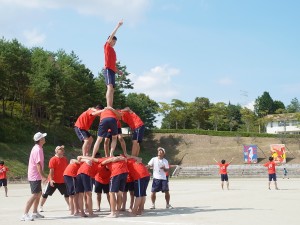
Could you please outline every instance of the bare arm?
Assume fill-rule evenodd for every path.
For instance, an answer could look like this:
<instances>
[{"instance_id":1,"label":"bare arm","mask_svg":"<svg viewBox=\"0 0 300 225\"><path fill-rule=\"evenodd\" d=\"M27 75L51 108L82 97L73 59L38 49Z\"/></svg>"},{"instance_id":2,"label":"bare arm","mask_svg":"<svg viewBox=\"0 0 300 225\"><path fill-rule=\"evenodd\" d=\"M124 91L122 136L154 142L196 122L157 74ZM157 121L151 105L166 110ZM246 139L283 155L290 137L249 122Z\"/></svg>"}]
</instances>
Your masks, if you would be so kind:
<instances>
[{"instance_id":1,"label":"bare arm","mask_svg":"<svg viewBox=\"0 0 300 225\"><path fill-rule=\"evenodd\" d=\"M113 39L113 38L115 35L120 26L122 26L123 22L123 20L120 20L115 28L110 35L109 39L106 41L109 43L111 43Z\"/></svg>"},{"instance_id":2,"label":"bare arm","mask_svg":"<svg viewBox=\"0 0 300 225\"><path fill-rule=\"evenodd\" d=\"M230 164L233 160L235 158L232 158L230 162L227 164Z\"/></svg>"},{"instance_id":3,"label":"bare arm","mask_svg":"<svg viewBox=\"0 0 300 225\"><path fill-rule=\"evenodd\" d=\"M40 164L40 162L37 163L37 168L38 172L42 178L43 183L45 181L46 181L47 178L46 177L43 172L42 168Z\"/></svg>"},{"instance_id":4,"label":"bare arm","mask_svg":"<svg viewBox=\"0 0 300 225\"><path fill-rule=\"evenodd\" d=\"M218 162L214 157L213 159L217 164Z\"/></svg>"},{"instance_id":5,"label":"bare arm","mask_svg":"<svg viewBox=\"0 0 300 225\"><path fill-rule=\"evenodd\" d=\"M94 116L100 115L104 110L105 110L107 109L103 109L101 110L97 110L92 113L90 114Z\"/></svg>"}]
</instances>

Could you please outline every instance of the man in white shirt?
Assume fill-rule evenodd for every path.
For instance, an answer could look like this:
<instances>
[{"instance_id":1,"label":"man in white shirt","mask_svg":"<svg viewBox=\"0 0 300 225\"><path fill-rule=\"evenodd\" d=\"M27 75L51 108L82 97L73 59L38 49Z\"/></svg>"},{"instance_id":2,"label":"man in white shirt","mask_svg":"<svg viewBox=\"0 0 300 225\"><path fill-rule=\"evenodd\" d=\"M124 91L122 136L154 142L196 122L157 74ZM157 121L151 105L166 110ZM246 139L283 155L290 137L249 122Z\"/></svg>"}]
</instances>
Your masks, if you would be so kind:
<instances>
[{"instance_id":1,"label":"man in white shirt","mask_svg":"<svg viewBox=\"0 0 300 225\"><path fill-rule=\"evenodd\" d=\"M158 151L158 155L157 157L153 157L149 162L147 166L153 168L153 180L151 192L151 197L152 205L150 209L155 209L156 193L161 191L166 194L165 195L166 204L166 208L174 208L168 203L170 202L170 198L168 182L166 175L166 171L167 173L169 169L169 164L167 160L164 157L166 153L165 149L161 147L160 146L157 150Z\"/></svg>"}]
</instances>

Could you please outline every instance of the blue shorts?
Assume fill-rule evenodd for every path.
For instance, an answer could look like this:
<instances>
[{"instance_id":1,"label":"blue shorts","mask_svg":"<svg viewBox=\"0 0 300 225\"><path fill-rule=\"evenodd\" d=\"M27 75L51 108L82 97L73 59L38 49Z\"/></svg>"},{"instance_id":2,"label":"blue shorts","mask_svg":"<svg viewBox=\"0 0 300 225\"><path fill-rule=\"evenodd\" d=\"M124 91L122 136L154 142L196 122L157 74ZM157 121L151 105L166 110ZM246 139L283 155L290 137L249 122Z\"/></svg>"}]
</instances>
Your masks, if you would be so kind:
<instances>
[{"instance_id":1,"label":"blue shorts","mask_svg":"<svg viewBox=\"0 0 300 225\"><path fill-rule=\"evenodd\" d=\"M104 74L103 74L104 76L106 85L112 84L114 88L115 86L115 72L112 70L107 68L105 69L104 70Z\"/></svg>"},{"instance_id":2,"label":"blue shorts","mask_svg":"<svg viewBox=\"0 0 300 225\"><path fill-rule=\"evenodd\" d=\"M168 181L166 180L156 179L154 178L153 180L151 192L160 192L160 191L164 192L169 191Z\"/></svg>"},{"instance_id":3,"label":"blue shorts","mask_svg":"<svg viewBox=\"0 0 300 225\"><path fill-rule=\"evenodd\" d=\"M91 177L87 175L82 173L82 174L77 175L76 180L76 193L91 192L92 190L92 181Z\"/></svg>"},{"instance_id":4,"label":"blue shorts","mask_svg":"<svg viewBox=\"0 0 300 225\"><path fill-rule=\"evenodd\" d=\"M228 181L228 175L226 174L221 174L221 181Z\"/></svg>"},{"instance_id":5,"label":"blue shorts","mask_svg":"<svg viewBox=\"0 0 300 225\"><path fill-rule=\"evenodd\" d=\"M126 182L128 173L124 173L117 175L113 177L112 176L110 180L109 189L110 189L109 192L120 192L118 191L124 192L125 190Z\"/></svg>"},{"instance_id":6,"label":"blue shorts","mask_svg":"<svg viewBox=\"0 0 300 225\"><path fill-rule=\"evenodd\" d=\"M269 174L269 181L273 181L271 180L276 181L277 181L276 173L272 174Z\"/></svg>"},{"instance_id":7,"label":"blue shorts","mask_svg":"<svg viewBox=\"0 0 300 225\"><path fill-rule=\"evenodd\" d=\"M31 190L32 195L33 194L37 194L41 192L42 192L41 180L36 180L38 181L29 181L30 186Z\"/></svg>"},{"instance_id":8,"label":"blue shorts","mask_svg":"<svg viewBox=\"0 0 300 225\"><path fill-rule=\"evenodd\" d=\"M0 188L2 186L6 187L7 185L7 179L0 179Z\"/></svg>"},{"instance_id":9,"label":"blue shorts","mask_svg":"<svg viewBox=\"0 0 300 225\"><path fill-rule=\"evenodd\" d=\"M84 130L81 129L75 126L74 129L77 136L82 143L85 139L88 139L91 135L88 131Z\"/></svg>"},{"instance_id":10,"label":"blue shorts","mask_svg":"<svg viewBox=\"0 0 300 225\"><path fill-rule=\"evenodd\" d=\"M76 188L75 190L76 184L75 186L76 182L76 176L75 178L70 176L64 175L64 181L66 185L66 193L70 196L74 195L77 193L75 192Z\"/></svg>"},{"instance_id":11,"label":"blue shorts","mask_svg":"<svg viewBox=\"0 0 300 225\"><path fill-rule=\"evenodd\" d=\"M145 128L145 127L143 124L141 127L137 128L134 130L133 129L132 140L137 140L138 143L141 143L143 139Z\"/></svg>"},{"instance_id":12,"label":"blue shorts","mask_svg":"<svg viewBox=\"0 0 300 225\"><path fill-rule=\"evenodd\" d=\"M111 132L112 137L113 136L117 135L118 130L117 127L117 120L114 118L104 118L100 123L98 129L98 136L105 138L108 136L108 131L110 128Z\"/></svg>"},{"instance_id":13,"label":"blue shorts","mask_svg":"<svg viewBox=\"0 0 300 225\"><path fill-rule=\"evenodd\" d=\"M129 192L134 191L134 182L128 182L130 183L126 183L125 187L125 191L123 192L126 192L131 191Z\"/></svg>"},{"instance_id":14,"label":"blue shorts","mask_svg":"<svg viewBox=\"0 0 300 225\"><path fill-rule=\"evenodd\" d=\"M97 193L109 193L109 184L103 184L97 181L95 181L95 187L94 192Z\"/></svg>"},{"instance_id":15,"label":"blue shorts","mask_svg":"<svg viewBox=\"0 0 300 225\"><path fill-rule=\"evenodd\" d=\"M137 197L142 197L147 196L146 193L147 188L150 180L150 176L149 176L142 178L138 180L134 181L134 196Z\"/></svg>"}]
</instances>

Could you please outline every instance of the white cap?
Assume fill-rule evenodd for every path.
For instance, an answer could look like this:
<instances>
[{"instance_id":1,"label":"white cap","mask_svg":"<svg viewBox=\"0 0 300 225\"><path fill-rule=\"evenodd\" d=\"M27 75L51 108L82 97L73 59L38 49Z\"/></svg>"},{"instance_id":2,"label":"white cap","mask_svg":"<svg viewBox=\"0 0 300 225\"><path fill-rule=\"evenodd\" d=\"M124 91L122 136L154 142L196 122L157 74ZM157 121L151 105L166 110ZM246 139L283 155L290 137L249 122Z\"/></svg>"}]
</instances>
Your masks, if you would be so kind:
<instances>
[{"instance_id":1,"label":"white cap","mask_svg":"<svg viewBox=\"0 0 300 225\"><path fill-rule=\"evenodd\" d=\"M39 132L35 134L33 138L34 141L39 141L40 139L45 137L46 135L47 137L47 133L43 133Z\"/></svg>"},{"instance_id":2,"label":"white cap","mask_svg":"<svg viewBox=\"0 0 300 225\"><path fill-rule=\"evenodd\" d=\"M161 147L158 147L157 151L161 151L160 150L164 152L164 155L166 153L165 149Z\"/></svg>"}]
</instances>

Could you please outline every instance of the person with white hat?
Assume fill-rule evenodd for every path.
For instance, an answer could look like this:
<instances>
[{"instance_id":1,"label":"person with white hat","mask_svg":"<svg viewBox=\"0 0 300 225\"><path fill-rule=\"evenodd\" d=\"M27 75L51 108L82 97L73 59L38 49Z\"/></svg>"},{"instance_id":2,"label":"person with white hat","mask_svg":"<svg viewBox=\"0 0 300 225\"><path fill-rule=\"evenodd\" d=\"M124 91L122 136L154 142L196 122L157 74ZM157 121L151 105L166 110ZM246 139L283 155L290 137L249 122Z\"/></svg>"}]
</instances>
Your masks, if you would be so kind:
<instances>
[{"instance_id":1,"label":"person with white hat","mask_svg":"<svg viewBox=\"0 0 300 225\"><path fill-rule=\"evenodd\" d=\"M31 151L29 160L28 169L28 182L29 180L32 195L27 202L25 207L24 214L21 218L21 221L31 221L35 219L36 218L44 218L44 216L38 213L37 209L38 207L40 197L42 193L42 188L41 183L46 181L46 177L43 172L44 168L44 158L43 145L46 143L45 138L47 135L47 133L43 133L39 132L34 135L33 139L35 142L35 144ZM33 206L33 214L29 216L29 211L32 206Z\"/></svg>"},{"instance_id":2,"label":"person with white hat","mask_svg":"<svg viewBox=\"0 0 300 225\"><path fill-rule=\"evenodd\" d=\"M161 147L158 147L157 152L158 150L158 155L157 157L153 157L148 163L147 167L149 167L153 168L153 180L151 192L151 197L152 205L149 209L155 209L156 193L161 191L166 194L165 195L166 204L166 208L169 209L173 208L170 204L170 198L168 182L166 175L166 173L169 169L169 164L167 160L164 157L166 153L165 149Z\"/></svg>"}]
</instances>

